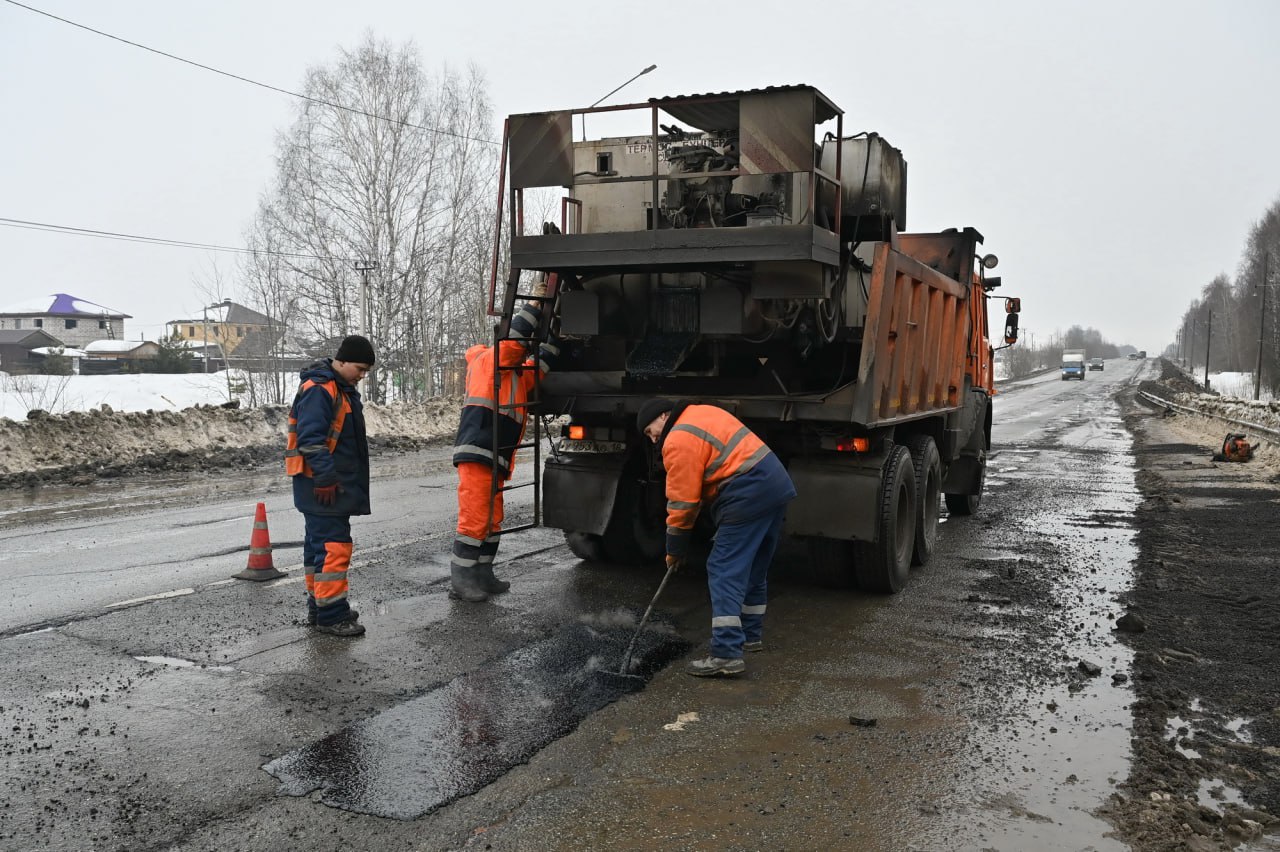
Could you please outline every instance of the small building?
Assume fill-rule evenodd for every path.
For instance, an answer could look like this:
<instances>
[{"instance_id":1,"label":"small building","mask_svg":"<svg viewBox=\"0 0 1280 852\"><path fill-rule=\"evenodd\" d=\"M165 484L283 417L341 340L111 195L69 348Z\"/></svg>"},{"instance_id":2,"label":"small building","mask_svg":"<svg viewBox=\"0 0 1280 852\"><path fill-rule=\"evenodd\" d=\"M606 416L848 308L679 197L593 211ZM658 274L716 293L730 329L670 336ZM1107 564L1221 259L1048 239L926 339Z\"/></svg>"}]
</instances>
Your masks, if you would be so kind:
<instances>
[{"instance_id":1,"label":"small building","mask_svg":"<svg viewBox=\"0 0 1280 852\"><path fill-rule=\"evenodd\" d=\"M123 339L125 334L125 320L133 317L116 310L64 293L39 296L0 309L0 330L41 330L55 337L60 343L78 348L98 339Z\"/></svg>"},{"instance_id":2,"label":"small building","mask_svg":"<svg viewBox=\"0 0 1280 852\"><path fill-rule=\"evenodd\" d=\"M202 347L206 342L211 347L216 344L228 359L234 357L237 349L257 332L274 332L280 330L281 322L230 300L226 300L201 311L200 315L191 319L175 319L166 323L166 333L169 338L182 340L195 347Z\"/></svg>"},{"instance_id":3,"label":"small building","mask_svg":"<svg viewBox=\"0 0 1280 852\"><path fill-rule=\"evenodd\" d=\"M49 358L64 358L69 359L72 374L77 375L81 374L81 361L89 356L82 350L60 346L43 346L32 350L32 354L37 357L37 363L43 368L47 368Z\"/></svg>"},{"instance_id":4,"label":"small building","mask_svg":"<svg viewBox=\"0 0 1280 852\"><path fill-rule=\"evenodd\" d=\"M33 328L25 329L0 329L0 371L11 373L25 373L38 372L42 358L32 354L35 350L46 347L59 347L63 345L61 341L42 330Z\"/></svg>"},{"instance_id":5,"label":"small building","mask_svg":"<svg viewBox=\"0 0 1280 852\"><path fill-rule=\"evenodd\" d=\"M82 347L85 355L81 362L81 372L96 374L139 371L140 366L139 362L155 358L159 352L159 346L156 342L116 340L94 340Z\"/></svg>"}]
</instances>

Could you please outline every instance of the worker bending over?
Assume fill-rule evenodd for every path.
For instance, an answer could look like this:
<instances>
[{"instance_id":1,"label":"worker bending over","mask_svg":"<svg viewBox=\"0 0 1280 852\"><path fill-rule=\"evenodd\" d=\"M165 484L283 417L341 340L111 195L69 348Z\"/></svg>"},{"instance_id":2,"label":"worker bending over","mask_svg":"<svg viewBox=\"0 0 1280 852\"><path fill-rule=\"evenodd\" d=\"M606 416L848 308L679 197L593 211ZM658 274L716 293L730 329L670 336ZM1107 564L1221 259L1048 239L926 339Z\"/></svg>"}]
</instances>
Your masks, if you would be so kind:
<instances>
[{"instance_id":1,"label":"worker bending over","mask_svg":"<svg viewBox=\"0 0 1280 852\"><path fill-rule=\"evenodd\" d=\"M477 344L466 352L466 397L461 413L453 457L458 476L458 519L451 557L451 596L465 601L484 602L490 595L507 591L510 582L497 579L493 570L503 515L503 491L491 492L495 466L500 486L510 480L514 466L515 449L521 442L527 422L529 397L535 382L533 370L503 371L497 401L494 397L494 350L491 345ZM526 339L533 337L541 318L541 301L528 302L512 318L507 339L499 342L499 357L503 366L535 365ZM560 351L553 339L540 344L536 367L543 374L552 367ZM541 276L533 289L533 296L545 297L548 282ZM498 423L498 448L493 447L494 417Z\"/></svg>"},{"instance_id":2,"label":"worker bending over","mask_svg":"<svg viewBox=\"0 0 1280 852\"><path fill-rule=\"evenodd\" d=\"M637 426L652 442L659 444L666 473L667 520L666 559L668 568L679 568L685 560L696 519L705 507L716 527L713 548L706 564L712 609L710 656L691 662L685 671L696 676L732 675L744 672L743 651L760 651L767 598L767 575L782 529L786 505L797 495L793 483L781 462L765 444L733 415L715 406L655 399L644 402L637 416Z\"/></svg>"}]
</instances>

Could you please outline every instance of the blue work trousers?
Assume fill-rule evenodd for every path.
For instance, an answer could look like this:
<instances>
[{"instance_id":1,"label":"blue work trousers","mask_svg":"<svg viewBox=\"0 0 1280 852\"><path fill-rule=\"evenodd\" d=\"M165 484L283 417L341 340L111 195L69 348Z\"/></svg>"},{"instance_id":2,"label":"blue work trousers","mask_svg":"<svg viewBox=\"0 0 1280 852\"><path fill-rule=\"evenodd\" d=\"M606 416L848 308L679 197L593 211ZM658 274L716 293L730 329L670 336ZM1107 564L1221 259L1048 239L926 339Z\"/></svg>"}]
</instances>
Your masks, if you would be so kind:
<instances>
[{"instance_id":1,"label":"blue work trousers","mask_svg":"<svg viewBox=\"0 0 1280 852\"><path fill-rule=\"evenodd\" d=\"M313 617L316 624L329 625L344 621L350 612L347 577L352 551L350 516L329 516L304 513L305 531L303 554L309 620Z\"/></svg>"},{"instance_id":2,"label":"blue work trousers","mask_svg":"<svg viewBox=\"0 0 1280 852\"><path fill-rule=\"evenodd\" d=\"M722 523L717 529L712 550L707 563L708 582L712 606L712 633L710 652L712 656L723 658L742 658L744 641L761 641L767 598L767 576L781 533L786 507L785 503L763 515L747 521Z\"/></svg>"}]
</instances>

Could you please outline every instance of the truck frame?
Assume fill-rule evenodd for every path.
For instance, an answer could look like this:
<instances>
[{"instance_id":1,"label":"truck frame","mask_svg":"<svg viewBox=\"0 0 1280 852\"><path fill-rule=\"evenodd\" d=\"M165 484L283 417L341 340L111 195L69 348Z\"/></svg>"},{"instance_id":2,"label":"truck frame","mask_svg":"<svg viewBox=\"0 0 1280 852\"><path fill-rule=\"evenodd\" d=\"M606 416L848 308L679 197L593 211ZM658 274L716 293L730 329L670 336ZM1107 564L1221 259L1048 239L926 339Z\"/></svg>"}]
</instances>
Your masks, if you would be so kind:
<instances>
[{"instance_id":1,"label":"truck frame","mask_svg":"<svg viewBox=\"0 0 1280 852\"><path fill-rule=\"evenodd\" d=\"M1000 279L986 276L996 258L977 254L984 237L973 228L906 234L906 164L900 152L874 132L845 137L841 109L814 87L801 85L657 99L630 105L513 115L505 122L489 311L499 317L498 338L528 295L521 291L536 270L552 279L541 333L559 336L562 366L543 378L535 413L569 419L542 472L542 524L564 530L573 551L582 558L633 561L661 558L665 528L664 475L660 455L636 429L633 418L643 401L655 395L721 405L749 425L786 464L799 494L787 513L786 532L804 541L821 581L892 593L906 585L911 565L928 563L936 545L941 502L956 516L978 511L990 447L993 349L989 341L987 301ZM646 132L596 139L574 138L574 119L588 113L613 123L638 112L648 117ZM559 222L525 230L525 192L563 187ZM1007 300L1006 343L1017 338L1017 300ZM509 248L507 279L499 287L500 245Z\"/></svg>"}]
</instances>

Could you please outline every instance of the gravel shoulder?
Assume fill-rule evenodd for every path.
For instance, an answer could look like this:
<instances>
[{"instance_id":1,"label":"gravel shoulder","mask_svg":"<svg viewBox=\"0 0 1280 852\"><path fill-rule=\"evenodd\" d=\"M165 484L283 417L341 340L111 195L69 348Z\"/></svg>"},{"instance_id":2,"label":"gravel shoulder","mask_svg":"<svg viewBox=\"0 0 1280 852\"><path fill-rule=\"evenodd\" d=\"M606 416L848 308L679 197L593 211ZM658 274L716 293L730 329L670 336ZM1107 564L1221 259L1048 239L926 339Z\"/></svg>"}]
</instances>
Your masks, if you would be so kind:
<instances>
[{"instance_id":1,"label":"gravel shoulder","mask_svg":"<svg viewBox=\"0 0 1280 852\"><path fill-rule=\"evenodd\" d=\"M1230 426L1207 418L1175 415L1150 407L1128 392L1121 397L1132 434L1142 500L1135 517L1139 553L1134 585L1125 602L1133 619L1124 639L1134 652L1133 761L1130 774L1106 808L1106 814L1133 848L1141 851L1279 848L1280 780L1280 600L1280 525L1275 522L1280 493L1276 448L1263 441L1253 462L1219 463L1210 460ZM1176 391L1193 390L1167 366L1161 384Z\"/></svg>"}]
</instances>

